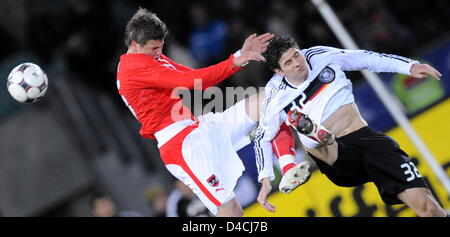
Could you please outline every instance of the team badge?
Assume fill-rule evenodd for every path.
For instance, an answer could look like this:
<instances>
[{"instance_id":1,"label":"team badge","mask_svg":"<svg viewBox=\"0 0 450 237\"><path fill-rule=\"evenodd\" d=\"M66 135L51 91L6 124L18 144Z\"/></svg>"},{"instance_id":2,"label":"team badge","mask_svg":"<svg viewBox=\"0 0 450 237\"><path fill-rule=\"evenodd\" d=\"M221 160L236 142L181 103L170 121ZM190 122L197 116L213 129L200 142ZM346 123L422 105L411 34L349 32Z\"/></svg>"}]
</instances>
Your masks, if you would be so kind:
<instances>
[{"instance_id":1,"label":"team badge","mask_svg":"<svg viewBox=\"0 0 450 237\"><path fill-rule=\"evenodd\" d=\"M217 187L219 185L219 181L216 176L216 174L215 176L214 174L210 176L207 180L208 183L213 187Z\"/></svg>"},{"instance_id":2,"label":"team badge","mask_svg":"<svg viewBox=\"0 0 450 237\"><path fill-rule=\"evenodd\" d=\"M331 83L335 78L335 74L334 70L329 67L327 67L323 69L318 76L319 80L324 83Z\"/></svg>"}]
</instances>

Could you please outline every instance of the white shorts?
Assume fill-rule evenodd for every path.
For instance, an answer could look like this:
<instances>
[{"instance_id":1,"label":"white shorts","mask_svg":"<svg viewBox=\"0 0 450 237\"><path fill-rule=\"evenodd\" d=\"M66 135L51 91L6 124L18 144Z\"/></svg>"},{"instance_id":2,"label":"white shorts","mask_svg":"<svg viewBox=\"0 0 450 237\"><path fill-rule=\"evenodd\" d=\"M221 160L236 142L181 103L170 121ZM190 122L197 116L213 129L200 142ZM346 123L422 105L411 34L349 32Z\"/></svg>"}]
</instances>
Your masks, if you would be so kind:
<instances>
[{"instance_id":1,"label":"white shorts","mask_svg":"<svg viewBox=\"0 0 450 237\"><path fill-rule=\"evenodd\" d=\"M234 197L234 189L237 181L245 169L242 162L236 152L237 146L241 146L243 140L248 141L248 133L257 125L246 114L244 100L240 102L221 113L209 113L198 118L199 122L188 125L160 147L161 156L168 170L177 178L193 190L193 191L211 212L216 215L218 207L230 200ZM155 136L161 138L161 132Z\"/></svg>"}]
</instances>

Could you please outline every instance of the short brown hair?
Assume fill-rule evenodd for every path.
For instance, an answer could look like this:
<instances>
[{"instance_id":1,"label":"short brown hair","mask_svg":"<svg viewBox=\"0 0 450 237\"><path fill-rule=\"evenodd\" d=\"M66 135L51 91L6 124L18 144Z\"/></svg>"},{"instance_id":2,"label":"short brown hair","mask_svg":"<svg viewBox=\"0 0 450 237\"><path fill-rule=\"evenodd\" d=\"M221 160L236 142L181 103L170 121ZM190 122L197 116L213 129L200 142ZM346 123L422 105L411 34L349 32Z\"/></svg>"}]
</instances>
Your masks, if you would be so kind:
<instances>
[{"instance_id":1,"label":"short brown hair","mask_svg":"<svg viewBox=\"0 0 450 237\"><path fill-rule=\"evenodd\" d=\"M164 22L163 22L153 13L144 8L140 8L128 22L126 27L124 43L128 47L130 46L132 41L136 41L138 44L142 45L146 44L150 40L164 40L168 33L168 30Z\"/></svg>"},{"instance_id":2,"label":"short brown hair","mask_svg":"<svg viewBox=\"0 0 450 237\"><path fill-rule=\"evenodd\" d=\"M266 64L268 65L271 70L278 69L280 69L279 61L282 55L286 52L291 48L296 48L298 49L299 47L296 41L291 37L286 35L281 35L283 36L277 36L273 38L270 42L266 51L262 54L266 60Z\"/></svg>"}]
</instances>

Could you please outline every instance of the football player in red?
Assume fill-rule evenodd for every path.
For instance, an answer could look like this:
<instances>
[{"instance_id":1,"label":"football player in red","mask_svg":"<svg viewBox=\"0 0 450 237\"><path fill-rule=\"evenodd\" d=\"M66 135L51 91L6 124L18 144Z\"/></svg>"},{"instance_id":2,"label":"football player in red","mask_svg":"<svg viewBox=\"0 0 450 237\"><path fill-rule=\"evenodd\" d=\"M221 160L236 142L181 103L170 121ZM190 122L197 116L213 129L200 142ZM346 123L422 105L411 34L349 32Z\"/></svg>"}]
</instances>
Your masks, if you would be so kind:
<instances>
[{"instance_id":1,"label":"football player in red","mask_svg":"<svg viewBox=\"0 0 450 237\"><path fill-rule=\"evenodd\" d=\"M246 39L241 49L227 59L217 64L199 69L193 69L176 63L162 53L166 35L168 31L166 25L153 13L145 9L139 9L127 24L125 35L125 43L128 48L127 52L121 56L117 74L117 84L119 92L127 106L141 124L140 134L145 138L157 139L161 157L168 170L177 178L190 187L210 211L217 216L242 216L242 209L236 199L233 192L237 179L241 176L244 167L233 146L239 139L246 136L255 127L258 120L258 116L250 113L252 107L258 106L259 100L256 96L239 102L235 105L220 113L211 113L195 118L187 107L183 106L181 98L175 96L178 89L193 89L200 84L203 90L215 85L241 69L250 61L265 61L261 54L267 49L268 41L274 36L268 33L260 35L253 34Z\"/></svg>"}]
</instances>

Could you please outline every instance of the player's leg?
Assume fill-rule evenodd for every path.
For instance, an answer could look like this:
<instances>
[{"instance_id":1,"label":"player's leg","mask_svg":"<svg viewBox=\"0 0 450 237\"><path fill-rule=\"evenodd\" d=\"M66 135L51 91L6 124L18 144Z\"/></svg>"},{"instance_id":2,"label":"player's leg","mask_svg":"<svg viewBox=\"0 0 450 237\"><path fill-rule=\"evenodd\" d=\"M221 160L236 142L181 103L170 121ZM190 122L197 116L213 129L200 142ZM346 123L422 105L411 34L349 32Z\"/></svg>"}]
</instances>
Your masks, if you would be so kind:
<instances>
[{"instance_id":1,"label":"player's leg","mask_svg":"<svg viewBox=\"0 0 450 237\"><path fill-rule=\"evenodd\" d=\"M246 141L250 142L248 136L251 131L256 126L259 119L259 111L260 105L265 96L264 92L253 95L246 99L240 101L223 112L221 113L210 113L198 117L199 121L220 125L221 129L221 132L215 134L223 137L224 133L222 132L229 134L230 141L233 145L235 149L239 149L236 147L243 146ZM217 216L242 216L242 209L234 196L229 201L225 201L219 206L217 206ZM216 142L219 147L223 146L222 142ZM228 163L228 159L223 159L223 162ZM221 159L215 159L217 162ZM208 201L203 202L208 204ZM214 208L213 206L210 210Z\"/></svg>"},{"instance_id":2,"label":"player's leg","mask_svg":"<svg viewBox=\"0 0 450 237\"><path fill-rule=\"evenodd\" d=\"M272 141L272 148L275 155L278 161L283 175L288 171L293 168L296 164L295 159L296 154L294 137L290 127L284 123L280 126L280 130Z\"/></svg>"},{"instance_id":3,"label":"player's leg","mask_svg":"<svg viewBox=\"0 0 450 237\"><path fill-rule=\"evenodd\" d=\"M199 198L206 207L216 216L219 208L223 209L222 214L229 214L235 216L240 216L239 208L235 208L233 204L225 205L230 200L234 198L233 189L244 168L242 162L236 154L228 136L222 135L227 133L218 123L199 122L198 127L192 126L180 132L168 142L160 148L161 157L170 173L180 180L192 190Z\"/></svg>"},{"instance_id":4,"label":"player's leg","mask_svg":"<svg viewBox=\"0 0 450 237\"><path fill-rule=\"evenodd\" d=\"M242 217L243 215L243 211L240 205L235 197L232 198L232 199L227 202L223 204L219 207L218 208L216 215L218 217Z\"/></svg>"},{"instance_id":5,"label":"player's leg","mask_svg":"<svg viewBox=\"0 0 450 237\"><path fill-rule=\"evenodd\" d=\"M295 109L288 112L287 117L287 124L297 130L300 134L300 140L306 151L310 153L319 159L331 166L336 160L338 155L338 145L334 135L321 125L315 123L307 116Z\"/></svg>"},{"instance_id":6,"label":"player's leg","mask_svg":"<svg viewBox=\"0 0 450 237\"><path fill-rule=\"evenodd\" d=\"M209 184L202 182L200 175L196 175L193 170L189 169L186 164L176 165L170 164L165 166L173 176L182 182L193 191L193 192L208 209L212 213L216 216L225 217L239 217L243 215L242 209L240 205L237 201L233 192L226 198L221 198L219 195L226 191L223 187L223 185L220 185L215 188L211 189Z\"/></svg>"},{"instance_id":7,"label":"player's leg","mask_svg":"<svg viewBox=\"0 0 450 237\"><path fill-rule=\"evenodd\" d=\"M282 173L282 178L279 184L279 190L284 193L289 193L296 188L306 182L309 178L311 174L309 170L310 166L308 161L303 161L296 165L295 158L296 154L294 137L290 127L283 123L280 128L279 132L272 142L272 147L275 155L279 163Z\"/></svg>"},{"instance_id":8,"label":"player's leg","mask_svg":"<svg viewBox=\"0 0 450 237\"><path fill-rule=\"evenodd\" d=\"M312 155L318 159L319 159L324 162L330 166L334 164L338 157L338 143L336 142L330 145L317 147L315 148L310 148L311 146L306 145L307 141L304 141L307 139L301 138L305 150Z\"/></svg>"},{"instance_id":9,"label":"player's leg","mask_svg":"<svg viewBox=\"0 0 450 237\"><path fill-rule=\"evenodd\" d=\"M249 97L250 98L245 99L245 111L248 117L250 117L254 122L258 122L260 118L260 113L262 106L263 100L264 100L266 96L264 91L261 92L256 94Z\"/></svg>"},{"instance_id":10,"label":"player's leg","mask_svg":"<svg viewBox=\"0 0 450 237\"><path fill-rule=\"evenodd\" d=\"M224 128L230 135L232 144L236 146L238 144L241 146L246 146L242 143L250 143L250 139L248 137L251 131L256 127L259 120L259 113L262 102L265 96L265 92L261 92L239 101L234 105L228 108L224 111L220 113L209 113L198 117L199 121L208 121L216 123L220 123Z\"/></svg>"},{"instance_id":11,"label":"player's leg","mask_svg":"<svg viewBox=\"0 0 450 237\"><path fill-rule=\"evenodd\" d=\"M300 133L317 142L323 145L332 145L335 141L335 136L330 132L326 128L320 124L314 122L306 115L296 109L292 109L294 110L289 111L287 115L287 123L294 128Z\"/></svg>"},{"instance_id":12,"label":"player's leg","mask_svg":"<svg viewBox=\"0 0 450 237\"><path fill-rule=\"evenodd\" d=\"M414 163L409 157L407 153L402 150L397 142L390 137L369 127L365 127L357 131L359 134L359 139L354 139L353 144L356 144L359 149L364 151L363 159L365 167L371 178L377 187L384 202L389 205L404 203L414 210L418 216L446 216L445 211L441 208L429 189L422 176Z\"/></svg>"},{"instance_id":13,"label":"player's leg","mask_svg":"<svg viewBox=\"0 0 450 237\"><path fill-rule=\"evenodd\" d=\"M402 201L408 206L415 211L416 214L421 217L444 217L448 215L446 212L439 204L433 196L430 190L426 188L411 188L399 193L397 197Z\"/></svg>"}]
</instances>

